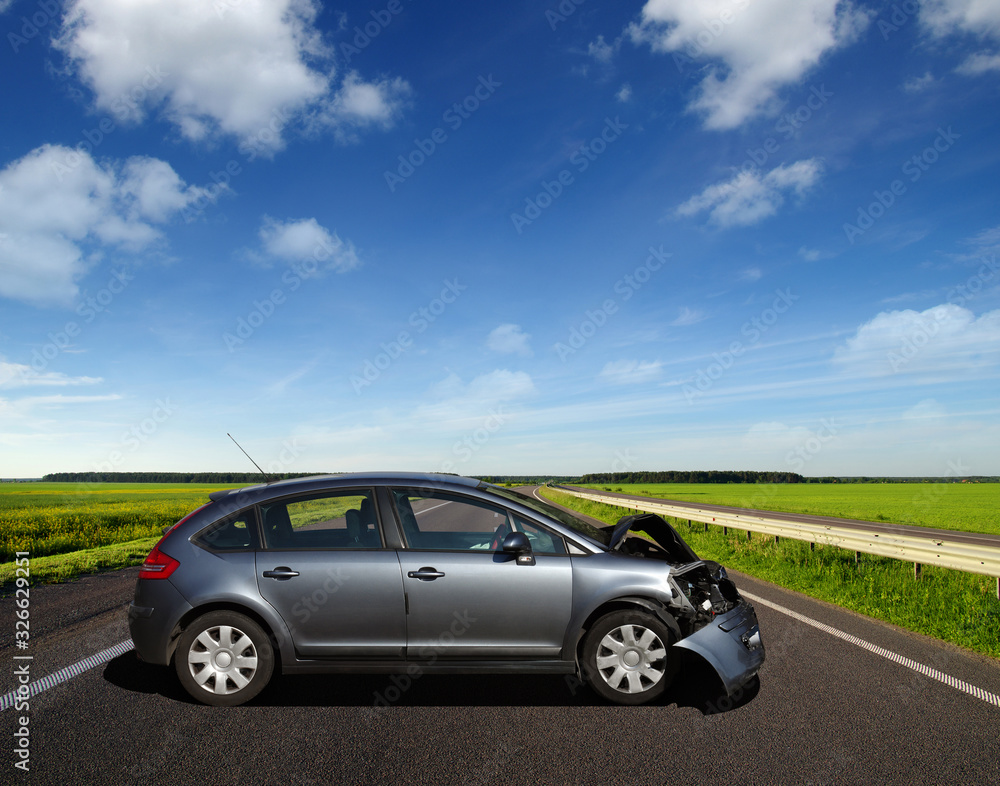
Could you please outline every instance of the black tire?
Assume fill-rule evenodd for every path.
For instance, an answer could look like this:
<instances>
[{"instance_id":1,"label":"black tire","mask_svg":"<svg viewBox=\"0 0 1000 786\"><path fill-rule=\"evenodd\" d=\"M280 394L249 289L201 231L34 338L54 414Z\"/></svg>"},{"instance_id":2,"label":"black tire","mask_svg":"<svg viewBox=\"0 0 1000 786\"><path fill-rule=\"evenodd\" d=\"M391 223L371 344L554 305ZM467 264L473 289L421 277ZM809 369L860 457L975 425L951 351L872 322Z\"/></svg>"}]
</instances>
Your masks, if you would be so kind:
<instances>
[{"instance_id":1,"label":"black tire","mask_svg":"<svg viewBox=\"0 0 1000 786\"><path fill-rule=\"evenodd\" d=\"M274 652L268 637L258 624L245 615L229 611L216 611L205 614L193 621L181 635L174 655L175 669L182 685L193 698L202 703L214 706L237 706L255 697L269 683L274 667Z\"/></svg>"},{"instance_id":2,"label":"black tire","mask_svg":"<svg viewBox=\"0 0 1000 786\"><path fill-rule=\"evenodd\" d=\"M585 635L581 652L581 669L586 680L593 690L604 699L617 704L636 705L647 703L661 696L672 681L677 669L677 657L671 648L676 639L674 632L660 619L648 612L628 610L617 610L600 617Z\"/></svg>"}]
</instances>

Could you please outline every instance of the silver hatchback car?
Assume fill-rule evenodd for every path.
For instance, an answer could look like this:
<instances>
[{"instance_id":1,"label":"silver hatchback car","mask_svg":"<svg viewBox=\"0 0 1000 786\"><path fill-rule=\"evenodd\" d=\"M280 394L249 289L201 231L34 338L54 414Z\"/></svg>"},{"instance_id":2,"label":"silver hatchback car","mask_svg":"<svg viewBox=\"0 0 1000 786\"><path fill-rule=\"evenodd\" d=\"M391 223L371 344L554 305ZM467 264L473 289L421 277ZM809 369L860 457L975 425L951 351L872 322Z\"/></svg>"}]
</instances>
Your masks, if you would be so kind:
<instances>
[{"instance_id":1,"label":"silver hatchback car","mask_svg":"<svg viewBox=\"0 0 1000 786\"><path fill-rule=\"evenodd\" d=\"M715 671L730 694L756 675L765 658L756 615L719 564L699 559L670 525L654 515L626 516L616 526L600 528L543 501L474 479L445 475L388 473L316 476L212 493L208 502L171 527L143 563L129 614L130 632L140 659L151 664L173 665L183 687L201 703L231 706L250 700L266 686L276 668L284 673L545 673L578 675L605 699L622 704L643 704L661 695L677 672L680 648L700 655Z\"/></svg>"}]
</instances>

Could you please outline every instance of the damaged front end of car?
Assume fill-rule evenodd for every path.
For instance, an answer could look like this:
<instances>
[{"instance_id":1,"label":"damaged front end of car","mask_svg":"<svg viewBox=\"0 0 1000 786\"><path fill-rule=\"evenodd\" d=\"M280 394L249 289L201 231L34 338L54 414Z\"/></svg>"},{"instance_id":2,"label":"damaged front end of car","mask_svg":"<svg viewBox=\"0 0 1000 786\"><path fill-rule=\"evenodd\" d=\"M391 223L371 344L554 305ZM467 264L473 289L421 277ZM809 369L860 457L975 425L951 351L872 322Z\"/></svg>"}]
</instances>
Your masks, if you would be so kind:
<instances>
[{"instance_id":1,"label":"damaged front end of car","mask_svg":"<svg viewBox=\"0 0 1000 786\"><path fill-rule=\"evenodd\" d=\"M714 668L730 696L756 674L765 660L765 652L754 607L743 598L723 567L716 562L700 559L673 528L660 517L652 514L626 515L614 526L610 548L635 557L663 560L669 564L670 610L683 636L672 646L698 654Z\"/></svg>"}]
</instances>

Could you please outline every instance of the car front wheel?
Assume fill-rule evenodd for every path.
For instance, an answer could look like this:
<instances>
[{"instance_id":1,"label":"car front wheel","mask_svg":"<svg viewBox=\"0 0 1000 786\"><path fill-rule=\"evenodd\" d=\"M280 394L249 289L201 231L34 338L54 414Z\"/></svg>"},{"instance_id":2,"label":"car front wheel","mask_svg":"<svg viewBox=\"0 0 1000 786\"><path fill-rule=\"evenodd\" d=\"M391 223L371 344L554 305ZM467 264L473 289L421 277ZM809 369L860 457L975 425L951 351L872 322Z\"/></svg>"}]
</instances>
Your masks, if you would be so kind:
<instances>
[{"instance_id":1,"label":"car front wheel","mask_svg":"<svg viewBox=\"0 0 1000 786\"><path fill-rule=\"evenodd\" d=\"M651 614L645 612L620 610L609 613L598 619L585 636L581 653L583 674L593 690L608 701L621 704L635 705L649 702L660 696L672 681L676 668L676 656L671 649L676 637L666 624Z\"/></svg>"},{"instance_id":2,"label":"car front wheel","mask_svg":"<svg viewBox=\"0 0 1000 786\"><path fill-rule=\"evenodd\" d=\"M250 618L236 612L218 611L206 614L192 622L181 636L174 657L176 670L181 683L187 692L199 702L216 706L236 706L253 698L266 686L273 672L274 660L273 649L267 636L260 626Z\"/></svg>"}]
</instances>

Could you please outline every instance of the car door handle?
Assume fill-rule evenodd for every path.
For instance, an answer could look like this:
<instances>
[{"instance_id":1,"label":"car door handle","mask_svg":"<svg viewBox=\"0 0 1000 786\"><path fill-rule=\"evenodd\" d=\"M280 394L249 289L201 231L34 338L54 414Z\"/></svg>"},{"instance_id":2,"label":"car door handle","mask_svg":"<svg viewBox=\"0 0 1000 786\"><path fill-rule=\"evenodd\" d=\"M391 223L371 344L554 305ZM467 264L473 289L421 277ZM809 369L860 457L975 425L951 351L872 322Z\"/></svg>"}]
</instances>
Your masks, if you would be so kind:
<instances>
[{"instance_id":1,"label":"car door handle","mask_svg":"<svg viewBox=\"0 0 1000 786\"><path fill-rule=\"evenodd\" d=\"M277 579L287 579L299 576L299 572L293 570L285 566L281 566L271 570L263 571L263 577Z\"/></svg>"},{"instance_id":2,"label":"car door handle","mask_svg":"<svg viewBox=\"0 0 1000 786\"><path fill-rule=\"evenodd\" d=\"M428 581L445 576L445 573L438 571L432 567L423 567L416 571L411 571L407 573L408 577L426 581Z\"/></svg>"}]
</instances>

